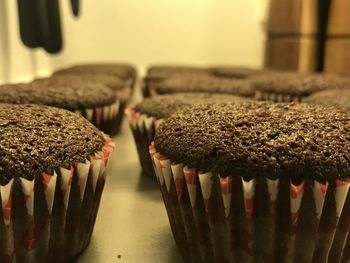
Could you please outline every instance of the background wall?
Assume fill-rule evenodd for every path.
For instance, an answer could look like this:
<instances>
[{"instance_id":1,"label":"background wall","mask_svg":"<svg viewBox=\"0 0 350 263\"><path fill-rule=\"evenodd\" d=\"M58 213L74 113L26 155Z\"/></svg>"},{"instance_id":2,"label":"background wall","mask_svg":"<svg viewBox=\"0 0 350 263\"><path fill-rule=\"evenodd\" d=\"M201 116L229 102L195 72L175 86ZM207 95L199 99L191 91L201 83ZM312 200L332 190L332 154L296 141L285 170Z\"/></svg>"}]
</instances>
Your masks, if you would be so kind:
<instances>
[{"instance_id":1,"label":"background wall","mask_svg":"<svg viewBox=\"0 0 350 263\"><path fill-rule=\"evenodd\" d=\"M17 16L17 9L15 1L1 1L0 9L6 10L7 32L5 32L8 49L5 56L0 52L0 63L5 70L0 81L24 81L36 76L42 76L50 74L53 69L74 63L90 61L128 61L138 66L142 72L147 65L154 63L188 63L201 65L214 64L241 64L253 66L262 66L264 39L263 21L266 9L266 0L149 0L145 1L135 0L124 1L120 0L84 0L82 8L82 14L80 18L76 19L72 17L69 6L69 1L61 1L61 6L65 44L63 51L59 55L48 56L41 50L30 51L22 46L19 39Z\"/></svg>"}]
</instances>

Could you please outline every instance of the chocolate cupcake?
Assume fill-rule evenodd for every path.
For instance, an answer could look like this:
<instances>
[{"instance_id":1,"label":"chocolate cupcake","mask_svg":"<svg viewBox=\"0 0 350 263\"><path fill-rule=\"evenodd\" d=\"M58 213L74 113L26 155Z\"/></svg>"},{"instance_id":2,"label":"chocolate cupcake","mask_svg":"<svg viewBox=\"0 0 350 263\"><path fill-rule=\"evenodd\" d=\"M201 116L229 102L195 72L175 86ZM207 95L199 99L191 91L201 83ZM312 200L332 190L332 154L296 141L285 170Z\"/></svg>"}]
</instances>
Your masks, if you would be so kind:
<instances>
[{"instance_id":1,"label":"chocolate cupcake","mask_svg":"<svg viewBox=\"0 0 350 263\"><path fill-rule=\"evenodd\" d=\"M334 89L338 88L340 89L350 87L350 80L346 78L334 75L320 74L302 74L293 72L275 73L265 74L261 76L258 76L252 79L252 83L253 87L256 92L256 99L261 100L268 100L278 102L292 102L290 101L300 102L305 98L317 92L329 89Z\"/></svg>"},{"instance_id":2,"label":"chocolate cupcake","mask_svg":"<svg viewBox=\"0 0 350 263\"><path fill-rule=\"evenodd\" d=\"M144 174L153 178L156 178L154 172L152 161L149 155L149 146L154 139L155 131L159 124L165 119L175 112L181 110L194 104L203 103L213 103L244 100L243 98L231 95L210 94L202 93L179 93L177 94L158 96L151 98L147 98L126 110L126 113L129 118L130 125L135 141L140 161Z\"/></svg>"},{"instance_id":3,"label":"chocolate cupcake","mask_svg":"<svg viewBox=\"0 0 350 263\"><path fill-rule=\"evenodd\" d=\"M217 77L227 78L246 79L251 77L254 76L265 73L267 70L258 69L254 68L247 67L231 66L218 66L216 67L212 67L211 70L212 74Z\"/></svg>"},{"instance_id":4,"label":"chocolate cupcake","mask_svg":"<svg viewBox=\"0 0 350 263\"><path fill-rule=\"evenodd\" d=\"M40 104L62 108L79 113L101 130L112 135L117 131L118 119L118 113L120 105L116 101L116 94L107 87L93 83L87 83L83 85L77 83L66 85L54 80L48 82L40 81L29 84L24 84L4 85L0 86L0 103L24 104L22 103Z\"/></svg>"},{"instance_id":5,"label":"chocolate cupcake","mask_svg":"<svg viewBox=\"0 0 350 263\"><path fill-rule=\"evenodd\" d=\"M20 105L10 104L0 104L0 165L1 169L0 178L0 193L2 206L0 220L0 262L4 263L21 262L69 262L74 258L88 245L93 229L105 181L106 169L114 144L90 123L79 115L65 110L46 106L25 104Z\"/></svg>"},{"instance_id":6,"label":"chocolate cupcake","mask_svg":"<svg viewBox=\"0 0 350 263\"><path fill-rule=\"evenodd\" d=\"M341 262L348 262L345 245L349 246L350 200L349 188L350 166L350 142L349 138L350 122L350 114L335 108L328 108L317 105L285 103L252 102L248 101L232 104L195 105L173 115L166 120L158 127L154 142L150 150L175 239L187 262Z\"/></svg>"},{"instance_id":7,"label":"chocolate cupcake","mask_svg":"<svg viewBox=\"0 0 350 263\"><path fill-rule=\"evenodd\" d=\"M160 65L156 66L152 66L148 68L147 72L146 77L150 78L159 79L164 79L175 76L179 76L189 74L193 75L194 74L203 74L207 75L209 74L209 70L205 68L192 66L176 65Z\"/></svg>"},{"instance_id":8,"label":"chocolate cupcake","mask_svg":"<svg viewBox=\"0 0 350 263\"><path fill-rule=\"evenodd\" d=\"M255 93L252 88L251 84L248 80L230 79L219 78L207 76L191 75L186 76L169 78L161 82L154 86L150 90L150 95L153 96L160 94L170 94L182 92L203 92L207 93L228 94L240 96L245 97L253 97Z\"/></svg>"},{"instance_id":9,"label":"chocolate cupcake","mask_svg":"<svg viewBox=\"0 0 350 263\"><path fill-rule=\"evenodd\" d=\"M83 83L86 82L98 83L106 86L117 93L118 91L120 96L123 92L124 87L128 84L120 78L116 77L116 76L97 73L95 74L83 73L77 74L71 73L66 73L64 74L55 74L48 78L36 79L32 82L43 81L50 81L52 80L56 82L64 84L68 84L71 82Z\"/></svg>"},{"instance_id":10,"label":"chocolate cupcake","mask_svg":"<svg viewBox=\"0 0 350 263\"><path fill-rule=\"evenodd\" d=\"M137 78L137 74L136 69L132 66L128 64L116 63L97 63L93 64L87 64L77 65L59 70L54 73L54 75L69 74L84 74L95 75L95 74L99 75L101 74L113 76L121 79L127 84L126 86L129 90L128 92L124 92L124 94L131 94L136 82ZM130 96L124 98L129 102Z\"/></svg>"},{"instance_id":11,"label":"chocolate cupcake","mask_svg":"<svg viewBox=\"0 0 350 263\"><path fill-rule=\"evenodd\" d=\"M193 66L175 65L158 65L156 66L152 66L148 68L146 75L143 80L143 86L142 88L144 97L148 97L151 95L150 92L153 88L155 86L159 83L168 78L185 76L188 75L193 76L200 75L211 75L209 69L198 67Z\"/></svg>"},{"instance_id":12,"label":"chocolate cupcake","mask_svg":"<svg viewBox=\"0 0 350 263\"><path fill-rule=\"evenodd\" d=\"M111 89L116 95L116 100L114 104L118 106L115 119L112 130L109 131L109 134L114 135L118 133L120 129L124 115L124 111L127 104L127 101L130 97L130 89L127 83L119 78L111 75L99 74L90 74L86 73L74 74L70 74L62 74L54 75L49 78L37 79L33 81L34 84L50 86L53 85L71 85L75 86L79 85L82 89L87 85L89 88L94 83L98 85L103 85Z\"/></svg>"},{"instance_id":13,"label":"chocolate cupcake","mask_svg":"<svg viewBox=\"0 0 350 263\"><path fill-rule=\"evenodd\" d=\"M327 106L333 106L341 108L348 111L350 110L350 89L337 89L333 90L328 90L316 93L303 100L307 103L319 104Z\"/></svg>"}]
</instances>

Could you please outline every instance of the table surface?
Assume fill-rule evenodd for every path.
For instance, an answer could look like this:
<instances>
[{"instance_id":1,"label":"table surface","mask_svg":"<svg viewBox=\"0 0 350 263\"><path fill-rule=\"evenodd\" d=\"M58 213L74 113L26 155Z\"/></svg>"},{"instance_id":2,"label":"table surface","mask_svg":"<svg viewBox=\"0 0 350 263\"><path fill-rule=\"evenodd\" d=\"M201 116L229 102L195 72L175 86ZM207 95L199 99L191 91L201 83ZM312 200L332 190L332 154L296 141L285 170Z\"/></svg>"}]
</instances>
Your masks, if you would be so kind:
<instances>
[{"instance_id":1,"label":"table surface","mask_svg":"<svg viewBox=\"0 0 350 263\"><path fill-rule=\"evenodd\" d=\"M184 262L176 246L172 236L161 194L156 181L141 174L141 170L135 146L128 123L125 120L122 127L121 133L115 137L116 147L110 163L109 170L99 212L91 242L89 246L78 259L76 263L113 263L123 262L182 263ZM134 100L140 100L139 90L134 96Z\"/></svg>"}]
</instances>

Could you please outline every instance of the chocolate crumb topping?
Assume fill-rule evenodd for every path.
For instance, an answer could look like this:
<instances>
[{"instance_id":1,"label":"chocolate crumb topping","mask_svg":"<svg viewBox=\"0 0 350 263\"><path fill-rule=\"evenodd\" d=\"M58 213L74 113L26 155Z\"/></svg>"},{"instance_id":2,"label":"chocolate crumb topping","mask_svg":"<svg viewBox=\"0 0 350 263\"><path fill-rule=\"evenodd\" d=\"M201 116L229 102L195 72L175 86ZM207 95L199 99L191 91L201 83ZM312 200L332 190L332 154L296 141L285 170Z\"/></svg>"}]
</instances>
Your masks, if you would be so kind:
<instances>
[{"instance_id":1,"label":"chocolate crumb topping","mask_svg":"<svg viewBox=\"0 0 350 263\"><path fill-rule=\"evenodd\" d=\"M6 183L12 178L19 177L23 177L30 180L35 176L44 172L51 174L55 171L58 172L60 167L69 169L73 162L83 162L97 152L102 150L104 143L104 139L102 133L80 115L61 109L46 106L23 104L25 105L5 104L0 104L0 180L2 184Z\"/></svg>"},{"instance_id":2,"label":"chocolate crumb topping","mask_svg":"<svg viewBox=\"0 0 350 263\"><path fill-rule=\"evenodd\" d=\"M232 66L217 66L219 67L215 67L211 70L213 74L214 75L218 77L229 78L245 79L253 76L261 74L265 72L265 70L246 67Z\"/></svg>"},{"instance_id":3,"label":"chocolate crumb topping","mask_svg":"<svg viewBox=\"0 0 350 263\"><path fill-rule=\"evenodd\" d=\"M316 93L310 96L304 100L305 102L310 103L319 104L327 106L333 106L341 108L345 110L350 110L350 89L337 89L333 90L328 90Z\"/></svg>"},{"instance_id":4,"label":"chocolate crumb topping","mask_svg":"<svg viewBox=\"0 0 350 263\"><path fill-rule=\"evenodd\" d=\"M64 73L66 74L55 74L49 78L41 79L34 80L34 82L47 82L48 84L53 83L53 85L62 84L71 84L83 86L87 83L90 85L93 83L101 84L106 86L112 90L117 91L123 88L127 85L126 82L119 78L111 75L102 74L96 73L98 74L90 74L86 73L74 74Z\"/></svg>"},{"instance_id":5,"label":"chocolate crumb topping","mask_svg":"<svg viewBox=\"0 0 350 263\"><path fill-rule=\"evenodd\" d=\"M173 115L167 119L160 125L155 138L155 146L157 151L173 161L191 166L203 171L219 172L221 176L232 175L240 175L246 177L252 177L265 176L269 178L288 176L297 181L306 178L322 180L333 178L345 179L350 177L350 114L346 112L335 108L309 104L275 103L247 101L236 103L226 103L207 105L195 105Z\"/></svg>"},{"instance_id":6,"label":"chocolate crumb topping","mask_svg":"<svg viewBox=\"0 0 350 263\"><path fill-rule=\"evenodd\" d=\"M116 98L116 93L103 85L99 85L95 83L88 83L83 86L76 84L71 84L57 83L54 79L47 84L45 81L26 84L0 85L0 103L29 104L41 104L63 108L70 110L79 110L96 107L106 106L115 102Z\"/></svg>"},{"instance_id":7,"label":"chocolate crumb topping","mask_svg":"<svg viewBox=\"0 0 350 263\"><path fill-rule=\"evenodd\" d=\"M350 87L350 79L347 78L329 74L302 74L294 72L273 72L275 73L265 74L258 76L252 78L252 84L255 90L268 93L284 94L300 96L305 97L317 92L329 89L341 89Z\"/></svg>"},{"instance_id":8,"label":"chocolate crumb topping","mask_svg":"<svg viewBox=\"0 0 350 263\"><path fill-rule=\"evenodd\" d=\"M148 68L147 73L145 77L146 80L162 80L171 77L175 77L187 75L209 75L210 73L209 69L194 66L174 65L155 65Z\"/></svg>"},{"instance_id":9,"label":"chocolate crumb topping","mask_svg":"<svg viewBox=\"0 0 350 263\"><path fill-rule=\"evenodd\" d=\"M136 76L136 71L134 67L130 65L121 63L99 63L95 64L85 64L72 66L67 68L61 69L55 72L55 74L62 74L66 73L71 74L76 73L81 74L79 73L92 74L103 74L115 76L120 78L124 80L128 80L131 78L135 78Z\"/></svg>"},{"instance_id":10,"label":"chocolate crumb topping","mask_svg":"<svg viewBox=\"0 0 350 263\"><path fill-rule=\"evenodd\" d=\"M145 99L134 106L134 110L139 113L154 117L158 119L164 118L168 117L175 112L195 104L206 103L232 102L245 100L243 99L245 98L227 94L194 93L176 93L178 94L165 95L157 96Z\"/></svg>"},{"instance_id":11,"label":"chocolate crumb topping","mask_svg":"<svg viewBox=\"0 0 350 263\"><path fill-rule=\"evenodd\" d=\"M169 78L159 83L155 88L156 92L160 94L165 94L183 92L198 92L215 93L230 94L247 97L250 97L254 95L254 92L251 86L249 81L245 80L220 78L204 76L192 76L188 75L188 76L177 77Z\"/></svg>"}]
</instances>

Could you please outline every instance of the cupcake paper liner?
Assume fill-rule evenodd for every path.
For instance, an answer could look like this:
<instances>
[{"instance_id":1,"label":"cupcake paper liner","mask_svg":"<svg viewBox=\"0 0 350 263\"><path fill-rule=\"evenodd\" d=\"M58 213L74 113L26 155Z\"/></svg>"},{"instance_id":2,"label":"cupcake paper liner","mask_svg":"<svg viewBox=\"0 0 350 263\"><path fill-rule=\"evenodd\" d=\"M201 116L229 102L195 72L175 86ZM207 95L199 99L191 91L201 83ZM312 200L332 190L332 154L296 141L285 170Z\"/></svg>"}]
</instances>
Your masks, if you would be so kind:
<instances>
[{"instance_id":1,"label":"cupcake paper liner","mask_svg":"<svg viewBox=\"0 0 350 263\"><path fill-rule=\"evenodd\" d=\"M76 113L80 113L83 116L98 128L104 132L110 135L115 135L119 131L121 124L123 116L123 112L126 104L124 100L117 99L116 102L110 105L101 107L89 108L85 109L81 111L77 110Z\"/></svg>"},{"instance_id":2,"label":"cupcake paper liner","mask_svg":"<svg viewBox=\"0 0 350 263\"><path fill-rule=\"evenodd\" d=\"M301 102L303 98L303 97L295 95L281 94L277 93L273 93L263 92L257 91L255 94L255 99L261 101L283 102Z\"/></svg>"},{"instance_id":3,"label":"cupcake paper liner","mask_svg":"<svg viewBox=\"0 0 350 263\"><path fill-rule=\"evenodd\" d=\"M2 208L0 214L0 262L5 263L19 262L23 263L58 262L67 262L81 252L88 244L94 225L99 203L104 185L108 162L114 147L114 144L109 137L105 137L105 144L101 152L96 153L83 163L72 163L70 169L61 168L51 174L45 173L35 176L33 180L28 180L24 178L14 178L4 185L0 185L0 192Z\"/></svg>"},{"instance_id":4,"label":"cupcake paper liner","mask_svg":"<svg viewBox=\"0 0 350 263\"><path fill-rule=\"evenodd\" d=\"M102 131L112 136L116 135L119 131L123 120L124 115L124 111L130 99L131 93L131 85L126 85L125 87L117 91L116 90L117 98L113 104L105 106L85 109L81 110L76 110L75 112L80 114L90 121L93 124Z\"/></svg>"},{"instance_id":5,"label":"cupcake paper liner","mask_svg":"<svg viewBox=\"0 0 350 263\"><path fill-rule=\"evenodd\" d=\"M152 178L156 178L154 171L153 165L149 153L149 146L154 138L156 129L163 119L159 119L145 115L146 114L141 114L135 111L131 108L127 108L125 111L129 121L131 130L134 138L137 149L137 151L142 168L144 174Z\"/></svg>"},{"instance_id":6,"label":"cupcake paper liner","mask_svg":"<svg viewBox=\"0 0 350 263\"><path fill-rule=\"evenodd\" d=\"M122 88L116 91L117 95L118 96L122 98L126 101L129 102L131 97L133 88L134 82L133 80L129 80L125 83L127 84Z\"/></svg>"},{"instance_id":7,"label":"cupcake paper liner","mask_svg":"<svg viewBox=\"0 0 350 263\"><path fill-rule=\"evenodd\" d=\"M118 99L119 97L120 99L116 101L117 104L119 100L119 107L118 111L116 115L115 123L112 124L111 133L113 135L118 134L124 117L124 111L129 102L131 98L133 89L133 85L134 85L131 80L130 80L128 84L123 88L117 91L116 91Z\"/></svg>"},{"instance_id":8,"label":"cupcake paper liner","mask_svg":"<svg viewBox=\"0 0 350 263\"><path fill-rule=\"evenodd\" d=\"M161 190L175 241L187 261L196 262L347 262L349 258L349 242L348 236L350 221L350 207L349 180L343 181L336 179L323 183L308 178L296 185L290 178L271 179L263 177L249 178L244 178L238 175L222 175L212 172L202 172L170 160L158 153L152 144L149 148L155 171Z\"/></svg>"},{"instance_id":9,"label":"cupcake paper liner","mask_svg":"<svg viewBox=\"0 0 350 263\"><path fill-rule=\"evenodd\" d=\"M156 88L157 84L162 80L149 80L143 79L142 88L142 93L144 98L151 97L153 97L157 95Z\"/></svg>"}]
</instances>

